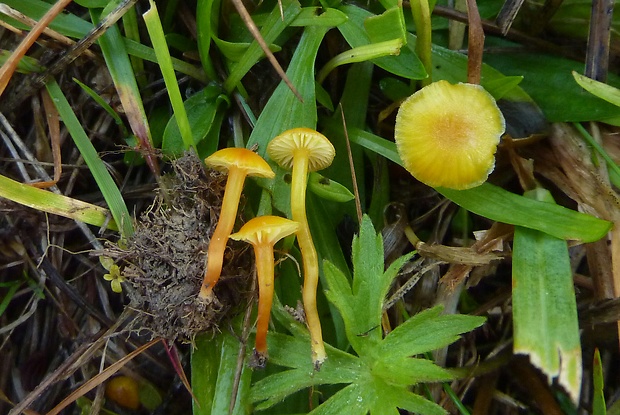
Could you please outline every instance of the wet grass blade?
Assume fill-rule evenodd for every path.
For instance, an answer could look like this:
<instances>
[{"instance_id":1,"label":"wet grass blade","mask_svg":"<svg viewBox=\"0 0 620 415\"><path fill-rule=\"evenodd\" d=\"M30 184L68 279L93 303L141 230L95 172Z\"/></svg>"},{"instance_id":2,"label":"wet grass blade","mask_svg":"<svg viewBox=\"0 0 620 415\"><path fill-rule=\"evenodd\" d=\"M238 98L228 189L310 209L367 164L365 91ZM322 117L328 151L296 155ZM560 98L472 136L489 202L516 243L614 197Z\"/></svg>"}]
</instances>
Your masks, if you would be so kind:
<instances>
[{"instance_id":1,"label":"wet grass blade","mask_svg":"<svg viewBox=\"0 0 620 415\"><path fill-rule=\"evenodd\" d=\"M2 197L37 210L62 216L96 226L107 226L108 229L119 231L115 221L110 219L110 213L107 209L69 197L31 186L21 183L0 175L0 197Z\"/></svg>"},{"instance_id":2,"label":"wet grass blade","mask_svg":"<svg viewBox=\"0 0 620 415\"><path fill-rule=\"evenodd\" d=\"M155 176L159 175L158 163L154 155L152 139L140 92L130 59L118 27L112 25L98 40L102 52L123 108L132 131L138 140L141 149L149 167ZM101 14L96 10L90 9L93 22L99 22Z\"/></svg>"},{"instance_id":3,"label":"wet grass blade","mask_svg":"<svg viewBox=\"0 0 620 415\"><path fill-rule=\"evenodd\" d=\"M517 226L514 233L513 268L513 291L514 353L527 354L534 365L541 369L550 382L557 377L559 384L564 387L575 404L579 401L582 371L581 350L577 309L567 242L539 231ZM526 193L527 197L535 198L546 203L551 203L552 199L549 192L543 189L537 189Z\"/></svg>"},{"instance_id":4,"label":"wet grass blade","mask_svg":"<svg viewBox=\"0 0 620 415\"><path fill-rule=\"evenodd\" d=\"M151 0L150 3L150 9L146 12L143 15L151 41L153 45L159 66L163 76L166 87L174 113L175 119L182 137L185 149L192 149L197 152L189 122L172 63L165 36L155 3Z\"/></svg>"},{"instance_id":5,"label":"wet grass blade","mask_svg":"<svg viewBox=\"0 0 620 415\"><path fill-rule=\"evenodd\" d=\"M95 149L57 83L53 81L47 84L47 89L54 102L59 113L72 138L77 146L97 184L109 208L116 223L120 225L120 229L121 233L124 237L128 237L134 233L133 222L119 189L106 168L103 162L99 157Z\"/></svg>"}]
</instances>

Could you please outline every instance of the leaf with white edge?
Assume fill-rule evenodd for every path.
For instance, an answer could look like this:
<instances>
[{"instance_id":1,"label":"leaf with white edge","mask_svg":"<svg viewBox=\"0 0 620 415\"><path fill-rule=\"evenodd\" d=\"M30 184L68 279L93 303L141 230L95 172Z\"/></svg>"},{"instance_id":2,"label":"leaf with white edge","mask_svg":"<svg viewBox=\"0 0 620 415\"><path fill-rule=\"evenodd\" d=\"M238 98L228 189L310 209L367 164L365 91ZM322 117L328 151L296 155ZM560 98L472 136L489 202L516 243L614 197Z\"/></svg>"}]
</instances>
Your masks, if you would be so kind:
<instances>
[{"instance_id":1,"label":"leaf with white edge","mask_svg":"<svg viewBox=\"0 0 620 415\"><path fill-rule=\"evenodd\" d=\"M528 355L532 363L539 368L547 375L549 382L556 378L569 394L574 403L578 403L581 387L582 371L581 348L575 295L568 247L565 241L538 231L516 226L514 237L513 260L513 296L514 352ZM545 189L537 189L525 194L546 201L553 200Z\"/></svg>"}]
</instances>

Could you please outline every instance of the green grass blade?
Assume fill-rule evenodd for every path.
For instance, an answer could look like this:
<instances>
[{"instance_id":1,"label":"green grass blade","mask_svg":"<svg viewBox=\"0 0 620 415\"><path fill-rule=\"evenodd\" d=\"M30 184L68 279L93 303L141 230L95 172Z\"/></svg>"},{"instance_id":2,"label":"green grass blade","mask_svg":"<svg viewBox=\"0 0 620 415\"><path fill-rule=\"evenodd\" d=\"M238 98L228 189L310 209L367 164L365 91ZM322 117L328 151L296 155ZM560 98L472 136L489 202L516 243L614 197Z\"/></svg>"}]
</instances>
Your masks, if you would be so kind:
<instances>
[{"instance_id":1,"label":"green grass blade","mask_svg":"<svg viewBox=\"0 0 620 415\"><path fill-rule=\"evenodd\" d=\"M557 376L559 384L564 387L575 404L579 401L582 371L581 348L575 295L567 242L539 231L518 226L515 227L513 257L513 290L514 352L529 355L531 362L547 375L549 382ZM546 190L538 189L525 194L548 203L553 199Z\"/></svg>"},{"instance_id":2,"label":"green grass blade","mask_svg":"<svg viewBox=\"0 0 620 415\"><path fill-rule=\"evenodd\" d=\"M152 42L172 106L177 124L186 149L192 149L197 152L189 122L172 63L165 36L155 3L151 0L149 10L143 14L147 29Z\"/></svg>"},{"instance_id":3,"label":"green grass blade","mask_svg":"<svg viewBox=\"0 0 620 415\"><path fill-rule=\"evenodd\" d=\"M58 215L100 227L105 225L108 229L117 231L119 230L115 221L110 219L110 213L107 209L65 196L24 184L0 175L0 196L15 202L37 210Z\"/></svg>"},{"instance_id":4,"label":"green grass blade","mask_svg":"<svg viewBox=\"0 0 620 415\"><path fill-rule=\"evenodd\" d=\"M584 242L593 242L605 236L612 226L610 222L571 210L558 205L526 198L507 191L500 187L486 183L475 188L461 191L443 188L435 189L440 193L460 206L472 212L496 221L538 230L561 239L570 240L578 240Z\"/></svg>"},{"instance_id":5,"label":"green grass blade","mask_svg":"<svg viewBox=\"0 0 620 415\"><path fill-rule=\"evenodd\" d=\"M496 221L538 230L561 239L572 240L579 240L583 242L593 242L603 237L611 229L612 223L554 204L540 201L520 196L488 183L484 183L480 186L466 190L457 190L442 188L435 189L441 194L465 209L479 215ZM350 136L351 141L359 144L402 166L395 144L375 135L356 129L351 129Z\"/></svg>"},{"instance_id":6,"label":"green grass blade","mask_svg":"<svg viewBox=\"0 0 620 415\"><path fill-rule=\"evenodd\" d=\"M604 394L604 379L603 374L602 363L599 350L596 348L594 353L593 364L593 400L592 415L606 415L607 412Z\"/></svg>"},{"instance_id":7,"label":"green grass blade","mask_svg":"<svg viewBox=\"0 0 620 415\"><path fill-rule=\"evenodd\" d=\"M103 162L99 157L95 149L61 90L59 86L55 81L51 81L46 86L64 123L90 170L109 208L116 223L120 225L120 229L121 233L124 237L128 237L134 233L133 222L126 205L119 190Z\"/></svg>"},{"instance_id":8,"label":"green grass blade","mask_svg":"<svg viewBox=\"0 0 620 415\"><path fill-rule=\"evenodd\" d=\"M151 156L153 148L152 139L140 92L130 59L118 27L112 25L98 40L99 44L125 113L131 128L147 158L150 167L153 172L157 172L156 162ZM99 21L100 13L96 10L90 9L91 15L95 22Z\"/></svg>"}]
</instances>

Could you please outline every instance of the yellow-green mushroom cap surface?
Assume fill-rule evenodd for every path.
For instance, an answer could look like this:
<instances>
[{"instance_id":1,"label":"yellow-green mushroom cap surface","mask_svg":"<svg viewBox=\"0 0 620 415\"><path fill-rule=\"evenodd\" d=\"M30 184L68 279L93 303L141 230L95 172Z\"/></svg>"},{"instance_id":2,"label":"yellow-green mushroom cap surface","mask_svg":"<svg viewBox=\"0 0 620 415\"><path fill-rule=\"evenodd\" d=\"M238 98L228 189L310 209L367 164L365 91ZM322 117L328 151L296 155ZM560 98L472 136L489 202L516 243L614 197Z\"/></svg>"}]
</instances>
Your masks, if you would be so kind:
<instances>
[{"instance_id":1,"label":"yellow-green mushroom cap surface","mask_svg":"<svg viewBox=\"0 0 620 415\"><path fill-rule=\"evenodd\" d=\"M475 187L483 183L494 169L497 146L505 129L505 120L493 97L481 86L467 83L451 84L446 81L438 81L421 89L403 102L396 117L395 136L398 151L405 168L418 180L432 187L444 187L460 190Z\"/></svg>"},{"instance_id":2,"label":"yellow-green mushroom cap surface","mask_svg":"<svg viewBox=\"0 0 620 415\"><path fill-rule=\"evenodd\" d=\"M311 172L321 170L329 166L332 162L335 156L335 150L332 144L325 136L314 130L302 127L288 130L276 137L272 139L268 145L267 150L269 157L285 168L292 169L294 156L304 153L308 159L308 171Z\"/></svg>"}]
</instances>

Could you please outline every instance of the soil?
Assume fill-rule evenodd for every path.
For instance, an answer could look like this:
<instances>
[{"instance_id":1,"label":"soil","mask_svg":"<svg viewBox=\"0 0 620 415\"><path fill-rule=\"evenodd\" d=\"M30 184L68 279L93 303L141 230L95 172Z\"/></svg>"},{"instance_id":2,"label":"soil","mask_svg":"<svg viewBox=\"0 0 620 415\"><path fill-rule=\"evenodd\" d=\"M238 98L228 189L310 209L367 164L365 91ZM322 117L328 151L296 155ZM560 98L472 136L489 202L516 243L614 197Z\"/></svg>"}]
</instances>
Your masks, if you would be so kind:
<instances>
[{"instance_id":1,"label":"soil","mask_svg":"<svg viewBox=\"0 0 620 415\"><path fill-rule=\"evenodd\" d=\"M148 329L154 338L159 337L173 341L192 342L196 334L206 331L217 330L220 322L236 310L245 297L253 266L250 251L242 244L235 244L235 248L227 250L227 256L220 281L214 288L215 298L208 302L197 297L204 274L207 246L217 223L227 176L215 171L205 171L201 162L192 152L172 163L174 173L164 177L165 189L160 189L154 203L137 221L135 234L127 240L109 246L105 255L116 259L126 280L124 287L130 300L129 307L137 311L137 317L133 324L136 330Z\"/></svg>"}]
</instances>

